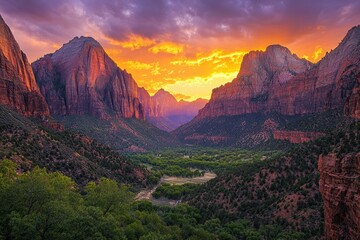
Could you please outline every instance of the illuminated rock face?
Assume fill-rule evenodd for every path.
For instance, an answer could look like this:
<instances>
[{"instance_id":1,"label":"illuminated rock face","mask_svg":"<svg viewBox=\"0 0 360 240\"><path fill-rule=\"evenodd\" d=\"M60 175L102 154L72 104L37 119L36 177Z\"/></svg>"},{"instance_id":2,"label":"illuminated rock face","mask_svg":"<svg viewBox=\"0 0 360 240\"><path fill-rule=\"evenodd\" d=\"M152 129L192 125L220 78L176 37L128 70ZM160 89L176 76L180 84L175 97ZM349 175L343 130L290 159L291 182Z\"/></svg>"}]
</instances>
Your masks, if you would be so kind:
<instances>
[{"instance_id":1,"label":"illuminated rock face","mask_svg":"<svg viewBox=\"0 0 360 240\"><path fill-rule=\"evenodd\" d=\"M33 72L25 54L22 52L11 31L0 15L0 104L4 105L26 116L49 116L49 111L47 105L44 99L41 95L35 80Z\"/></svg>"},{"instance_id":2,"label":"illuminated rock face","mask_svg":"<svg viewBox=\"0 0 360 240\"><path fill-rule=\"evenodd\" d=\"M76 37L54 53L46 55L32 64L35 76L41 92L48 103L51 114L58 115L80 115L87 114L104 118L111 114L121 117L143 119L145 119L144 108L139 99L138 92L138 87L132 76L125 71L120 69L110 58L99 43L92 38L88 37Z\"/></svg>"},{"instance_id":3,"label":"illuminated rock face","mask_svg":"<svg viewBox=\"0 0 360 240\"><path fill-rule=\"evenodd\" d=\"M306 114L325 111L329 109L342 108L346 105L346 114L353 116L359 116L358 108L359 104L359 91L353 89L359 89L360 83L360 26L351 29L337 48L326 55L321 61L314 65L303 59L299 59L286 48L277 45L269 46L265 52L259 51L252 51L244 57L239 74L232 82L213 90L211 101L199 112L198 119L209 117L239 115L247 113L264 112L277 112L286 115Z\"/></svg>"}]
</instances>

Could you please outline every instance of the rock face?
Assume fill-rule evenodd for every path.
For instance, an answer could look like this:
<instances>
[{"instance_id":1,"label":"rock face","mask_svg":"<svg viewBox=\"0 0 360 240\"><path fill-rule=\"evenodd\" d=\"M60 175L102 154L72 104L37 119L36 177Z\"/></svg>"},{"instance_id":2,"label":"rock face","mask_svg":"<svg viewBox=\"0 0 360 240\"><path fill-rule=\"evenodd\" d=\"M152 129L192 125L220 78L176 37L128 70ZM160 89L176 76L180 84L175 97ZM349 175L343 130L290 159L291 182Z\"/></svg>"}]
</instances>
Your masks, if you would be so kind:
<instances>
[{"instance_id":1,"label":"rock face","mask_svg":"<svg viewBox=\"0 0 360 240\"><path fill-rule=\"evenodd\" d=\"M139 99L138 94L138 87L131 75L117 67L117 66L105 52L101 45L91 37L76 37L52 54L46 55L32 64L36 80L42 94L48 103L51 114L58 115L82 115L86 114L106 118L110 113L120 117L145 119L144 108Z\"/></svg>"},{"instance_id":2,"label":"rock face","mask_svg":"<svg viewBox=\"0 0 360 240\"><path fill-rule=\"evenodd\" d=\"M346 115L350 116L356 119L360 119L360 87L355 87L353 90L353 92L346 102L344 107L344 111ZM360 77L358 77L357 80L357 84L360 85L359 83L360 81Z\"/></svg>"},{"instance_id":3,"label":"rock face","mask_svg":"<svg viewBox=\"0 0 360 240\"><path fill-rule=\"evenodd\" d=\"M325 228L325 238L329 240L344 239L359 239L360 229L360 153L354 153L343 156L343 158L337 158L336 155L332 154L325 156L320 156L318 164L318 168L320 173L319 187L323 198L324 206Z\"/></svg>"},{"instance_id":4,"label":"rock face","mask_svg":"<svg viewBox=\"0 0 360 240\"><path fill-rule=\"evenodd\" d=\"M0 15L0 104L4 105L26 116L49 116L49 111L47 105L44 99L41 95L35 80L33 72L25 54L22 52L11 31Z\"/></svg>"},{"instance_id":5,"label":"rock face","mask_svg":"<svg viewBox=\"0 0 360 240\"><path fill-rule=\"evenodd\" d=\"M294 131L276 130L274 131L273 132L273 138L276 140L286 140L292 143L296 143L295 144L307 142L314 140L325 135L324 133L314 132L308 132Z\"/></svg>"},{"instance_id":6,"label":"rock face","mask_svg":"<svg viewBox=\"0 0 360 240\"><path fill-rule=\"evenodd\" d=\"M146 117L156 117L160 116L159 110L160 112L159 106L153 99L146 90L145 88L138 88L138 93L139 99L141 103L144 107L144 112Z\"/></svg>"},{"instance_id":7,"label":"rock face","mask_svg":"<svg viewBox=\"0 0 360 240\"><path fill-rule=\"evenodd\" d=\"M144 99L145 106L148 106L145 108L147 118L156 126L161 129L167 131L171 131L184 124L192 120L198 113L199 109L203 108L208 101L204 99L198 99L194 101L190 102L182 100L178 101L176 99L172 94L168 92L161 88L154 96L150 97L150 99L146 96ZM146 95L145 93L141 95Z\"/></svg>"},{"instance_id":8,"label":"rock face","mask_svg":"<svg viewBox=\"0 0 360 240\"><path fill-rule=\"evenodd\" d=\"M238 115L259 112L277 112L286 115L292 115L322 112L330 109L343 108L347 102L349 115L360 116L354 109L359 103L359 91L353 90L359 88L360 83L360 26L351 29L336 49L327 54L320 62L314 65L304 59L300 59L286 48L278 45L269 46L265 52L259 51L252 51L244 57L239 74L232 82L213 90L211 100L199 113L198 118Z\"/></svg>"}]
</instances>

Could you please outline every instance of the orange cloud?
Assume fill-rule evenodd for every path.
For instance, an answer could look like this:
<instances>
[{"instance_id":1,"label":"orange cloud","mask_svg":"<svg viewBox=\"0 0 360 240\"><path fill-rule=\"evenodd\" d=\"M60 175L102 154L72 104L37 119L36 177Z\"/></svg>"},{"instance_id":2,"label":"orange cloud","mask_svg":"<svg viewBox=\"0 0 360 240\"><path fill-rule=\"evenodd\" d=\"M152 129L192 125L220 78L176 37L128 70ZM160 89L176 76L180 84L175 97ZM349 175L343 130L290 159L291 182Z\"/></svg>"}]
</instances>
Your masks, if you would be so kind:
<instances>
[{"instance_id":1,"label":"orange cloud","mask_svg":"<svg viewBox=\"0 0 360 240\"><path fill-rule=\"evenodd\" d=\"M184 94L178 93L172 93L172 94L178 101L181 100L191 99L193 97Z\"/></svg>"},{"instance_id":2,"label":"orange cloud","mask_svg":"<svg viewBox=\"0 0 360 240\"><path fill-rule=\"evenodd\" d=\"M321 47L317 47L317 49L314 53L312 57L314 61L320 60L320 56L321 57L323 56L322 52L323 54L323 49Z\"/></svg>"},{"instance_id":3,"label":"orange cloud","mask_svg":"<svg viewBox=\"0 0 360 240\"><path fill-rule=\"evenodd\" d=\"M173 92L177 92L181 90L183 94L191 96L188 100L195 100L198 98L210 99L212 91L215 85L217 87L226 83L234 79L237 75L238 71L232 71L234 72L222 73L211 73L206 77L195 77L185 80L179 79L174 83L163 86L168 91Z\"/></svg>"},{"instance_id":4,"label":"orange cloud","mask_svg":"<svg viewBox=\"0 0 360 240\"><path fill-rule=\"evenodd\" d=\"M184 50L184 46L183 44L179 44L171 42L161 42L152 47L148 49L149 51L155 54L157 54L161 52L173 54L178 54L183 52Z\"/></svg>"},{"instance_id":5,"label":"orange cloud","mask_svg":"<svg viewBox=\"0 0 360 240\"><path fill-rule=\"evenodd\" d=\"M150 64L144 63L137 61L125 61L127 62L123 62L122 65L127 69L145 70L148 70L154 67L152 66L154 65Z\"/></svg>"},{"instance_id":6,"label":"orange cloud","mask_svg":"<svg viewBox=\"0 0 360 240\"><path fill-rule=\"evenodd\" d=\"M115 45L120 46L123 48L129 49L132 50L136 50L144 47L148 47L156 43L154 40L148 38L133 34L132 34L128 36L128 40L126 41L118 41L111 39L109 39L109 43L112 45Z\"/></svg>"},{"instance_id":7,"label":"orange cloud","mask_svg":"<svg viewBox=\"0 0 360 240\"><path fill-rule=\"evenodd\" d=\"M222 62L225 60L229 60L229 61L238 63L240 60L247 52L234 52L226 53L225 54L223 50L214 50L210 55L202 57L201 58L202 54L198 54L197 59L193 60L184 59L182 60L178 60L170 62L170 64L175 65L177 65L198 66L206 62L211 62L215 64Z\"/></svg>"}]
</instances>

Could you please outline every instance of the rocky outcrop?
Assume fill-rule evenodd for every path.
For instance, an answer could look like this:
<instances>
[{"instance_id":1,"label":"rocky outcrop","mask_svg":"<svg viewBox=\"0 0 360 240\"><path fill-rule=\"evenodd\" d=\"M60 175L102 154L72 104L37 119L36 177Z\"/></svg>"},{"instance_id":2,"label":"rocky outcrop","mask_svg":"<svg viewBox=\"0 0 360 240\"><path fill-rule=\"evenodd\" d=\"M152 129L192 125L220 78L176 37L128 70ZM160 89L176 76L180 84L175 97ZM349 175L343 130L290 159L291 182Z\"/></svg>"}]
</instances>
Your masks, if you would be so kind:
<instances>
[{"instance_id":1,"label":"rocky outcrop","mask_svg":"<svg viewBox=\"0 0 360 240\"><path fill-rule=\"evenodd\" d=\"M351 153L353 154L348 154L341 158L339 158L334 154L319 157L318 167L320 174L319 187L323 198L324 206L325 228L325 237L327 240L348 239L359 239L360 229L360 153Z\"/></svg>"},{"instance_id":2,"label":"rocky outcrop","mask_svg":"<svg viewBox=\"0 0 360 240\"><path fill-rule=\"evenodd\" d=\"M144 106L140 102L138 95L138 87L134 79L125 70L121 70L110 58L105 52L101 45L91 37L76 37L52 54L46 55L32 64L35 76L41 92L48 104L51 114L58 115L82 115L86 114L103 118L112 115L129 118L145 119Z\"/></svg>"},{"instance_id":3,"label":"rocky outcrop","mask_svg":"<svg viewBox=\"0 0 360 240\"><path fill-rule=\"evenodd\" d=\"M276 140L284 140L297 144L311 141L317 139L317 138L325 136L325 134L324 133L314 132L310 132L292 131L280 130L277 130L273 131L273 138Z\"/></svg>"},{"instance_id":4,"label":"rocky outcrop","mask_svg":"<svg viewBox=\"0 0 360 240\"><path fill-rule=\"evenodd\" d=\"M199 113L198 118L238 115L259 112L277 112L286 115L292 115L322 112L331 109L343 108L345 103L349 101L350 114L354 113L352 106L358 103L359 91L353 92L355 87L359 86L360 58L360 26L351 29L336 49L327 54L318 64L314 65L304 59L300 59L286 48L278 45L269 46L265 52L259 51L252 51L244 57L239 74L232 82L213 90L211 100Z\"/></svg>"},{"instance_id":5,"label":"rocky outcrop","mask_svg":"<svg viewBox=\"0 0 360 240\"><path fill-rule=\"evenodd\" d=\"M49 115L49 111L46 103L40 92L35 80L33 72L25 54L22 52L11 31L0 15L0 104L4 105L26 116L35 116L40 117Z\"/></svg>"}]
</instances>

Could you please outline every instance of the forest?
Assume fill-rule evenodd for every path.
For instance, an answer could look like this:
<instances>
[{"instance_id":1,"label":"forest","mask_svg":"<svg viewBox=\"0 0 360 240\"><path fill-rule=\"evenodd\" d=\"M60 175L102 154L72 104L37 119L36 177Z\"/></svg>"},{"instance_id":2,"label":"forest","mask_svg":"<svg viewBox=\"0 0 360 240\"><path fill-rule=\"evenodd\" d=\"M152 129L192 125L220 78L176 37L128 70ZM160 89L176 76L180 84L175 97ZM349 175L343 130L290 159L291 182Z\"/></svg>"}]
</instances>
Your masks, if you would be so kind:
<instances>
[{"instance_id":1,"label":"forest","mask_svg":"<svg viewBox=\"0 0 360 240\"><path fill-rule=\"evenodd\" d=\"M192 239L221 239L225 240L246 239L276 239L280 240L291 239L305 239L304 233L284 231L279 225L266 225L254 227L248 221L241 219L233 221L222 221L216 218L204 219L197 208L182 203L174 208L153 206L150 201L134 201L134 195L126 185L119 185L116 181L104 178L96 182L90 182L82 188L69 178L58 172L50 173L36 166L31 172L16 173L16 164L12 161L4 159L0 164L0 239L121 239L161 240Z\"/></svg>"}]
</instances>

